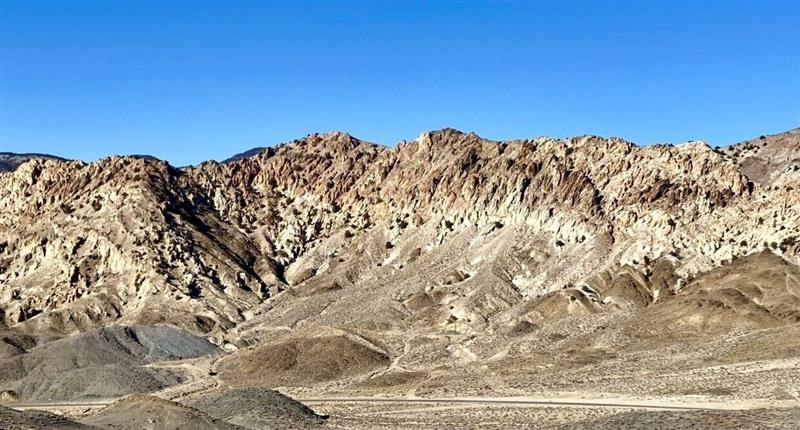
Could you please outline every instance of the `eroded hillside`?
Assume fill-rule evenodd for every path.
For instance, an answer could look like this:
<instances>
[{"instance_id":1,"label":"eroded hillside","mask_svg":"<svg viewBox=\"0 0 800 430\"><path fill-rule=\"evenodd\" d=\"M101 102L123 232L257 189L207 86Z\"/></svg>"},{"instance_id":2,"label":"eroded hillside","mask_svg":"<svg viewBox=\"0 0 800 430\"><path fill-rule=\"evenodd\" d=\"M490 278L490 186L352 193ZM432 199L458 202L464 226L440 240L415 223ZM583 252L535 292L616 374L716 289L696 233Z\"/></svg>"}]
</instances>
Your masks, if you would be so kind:
<instances>
[{"instance_id":1,"label":"eroded hillside","mask_svg":"<svg viewBox=\"0 0 800 430\"><path fill-rule=\"evenodd\" d=\"M800 173L787 161L796 155L796 132L771 138L765 150L745 158L735 150L715 150L701 143L638 147L622 140L593 137L496 142L446 128L390 148L367 143L342 133L318 134L228 161L177 169L157 160L118 156L90 163L34 159L0 176L0 304L6 324L25 331L77 332L114 322L150 324L168 322L231 342L279 327L318 326L402 329L418 324L437 330L468 331L508 325L523 330L538 319L646 305L677 291L694 275L737 257L768 249L795 264L800 257ZM767 159L778 150L781 160L758 165L781 172L754 175L752 158Z\"/></svg>"}]
</instances>

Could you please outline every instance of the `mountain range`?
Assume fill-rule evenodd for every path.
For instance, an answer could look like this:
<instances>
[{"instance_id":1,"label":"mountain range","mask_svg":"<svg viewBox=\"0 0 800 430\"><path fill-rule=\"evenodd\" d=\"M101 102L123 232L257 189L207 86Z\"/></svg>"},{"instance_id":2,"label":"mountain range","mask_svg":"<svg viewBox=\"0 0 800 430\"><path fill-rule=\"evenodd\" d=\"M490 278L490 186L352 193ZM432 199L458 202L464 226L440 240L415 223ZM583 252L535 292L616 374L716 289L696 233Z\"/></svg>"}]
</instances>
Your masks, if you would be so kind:
<instances>
[{"instance_id":1,"label":"mountain range","mask_svg":"<svg viewBox=\"0 0 800 430\"><path fill-rule=\"evenodd\" d=\"M289 143L252 150L223 161L178 168L149 156L113 156L89 163L36 154L0 154L0 277L0 317L7 333L3 355L21 363L42 340L96 332L112 325L141 326L170 325L206 339L227 353L214 362L213 372L229 387L280 387L294 394L315 393L433 395L521 395L534 391L573 391L659 394L668 390L714 390L733 397L791 399L778 376L754 384L751 373L723 381L697 370L749 361L788 359L798 349L800 300L800 128L715 149L701 142L639 146L621 139L592 136L495 141L446 128L386 148L343 133L312 134ZM7 378L7 388L24 397L23 379ZM170 378L150 375L161 390ZM675 379L680 372L692 372L696 379Z\"/></svg>"}]
</instances>

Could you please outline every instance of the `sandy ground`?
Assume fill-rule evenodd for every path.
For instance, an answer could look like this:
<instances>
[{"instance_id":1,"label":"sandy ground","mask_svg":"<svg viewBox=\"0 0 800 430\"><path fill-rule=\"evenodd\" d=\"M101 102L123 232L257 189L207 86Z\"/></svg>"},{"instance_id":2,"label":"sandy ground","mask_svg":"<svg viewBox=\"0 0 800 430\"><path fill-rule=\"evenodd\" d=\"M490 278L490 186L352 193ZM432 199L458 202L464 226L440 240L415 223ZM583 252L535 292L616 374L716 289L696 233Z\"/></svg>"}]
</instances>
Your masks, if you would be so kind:
<instances>
[{"instance_id":1,"label":"sandy ground","mask_svg":"<svg viewBox=\"0 0 800 430\"><path fill-rule=\"evenodd\" d=\"M592 406L587 402L580 406L546 406L517 403L509 404L485 403L447 403L383 402L376 401L367 403L345 402L316 403L312 405L318 413L325 413L331 416L328 427L339 429L400 429L405 428L438 429L488 428L493 429L607 429L659 430L698 429L718 430L723 429L796 429L800 418L800 408L788 409L704 410L653 410L649 408L614 407L609 406L599 407Z\"/></svg>"},{"instance_id":2,"label":"sandy ground","mask_svg":"<svg viewBox=\"0 0 800 430\"><path fill-rule=\"evenodd\" d=\"M549 396L507 397L421 398L380 397L318 398L298 399L319 413L331 416L325 427L339 429L447 428L556 428L586 425L594 421L613 417L647 424L658 413L671 413L676 420L704 416L697 414L713 413L722 419L736 421L739 416L749 417L753 414L764 415L756 419L768 428L782 428L780 421L790 419L780 416L780 410L800 410L800 402L756 400L721 402L690 396L663 398L642 398L605 394L591 396L562 393L553 393ZM14 405L16 410L42 410L79 418L87 416L111 403L112 399L88 402ZM774 420L777 427L770 427L770 420ZM691 428L679 423L676 428Z\"/></svg>"},{"instance_id":3,"label":"sandy ground","mask_svg":"<svg viewBox=\"0 0 800 430\"><path fill-rule=\"evenodd\" d=\"M779 398L748 398L702 394L679 394L667 395L580 391L538 391L529 395L505 396L433 396L365 395L306 390L281 389L287 394L311 407L315 412L331 416L325 426L332 429L471 428L524 428L551 429L595 428L668 429L737 429L742 428L795 429L800 421L800 400L794 396ZM166 367L181 370L187 379L184 383L154 393L162 398L185 403L203 394L227 388L225 383L217 375L216 366L221 357L208 357L199 359L150 364L154 367ZM676 372L673 378L682 379L698 377L706 373L720 373L728 379L735 379L735 375L748 375L769 381L773 373L789 372L795 374L800 359L763 360L695 369L689 372ZM93 399L84 402L40 403L20 403L8 405L18 410L43 410L80 419L87 417L117 399ZM708 423L723 423L719 428Z\"/></svg>"}]
</instances>

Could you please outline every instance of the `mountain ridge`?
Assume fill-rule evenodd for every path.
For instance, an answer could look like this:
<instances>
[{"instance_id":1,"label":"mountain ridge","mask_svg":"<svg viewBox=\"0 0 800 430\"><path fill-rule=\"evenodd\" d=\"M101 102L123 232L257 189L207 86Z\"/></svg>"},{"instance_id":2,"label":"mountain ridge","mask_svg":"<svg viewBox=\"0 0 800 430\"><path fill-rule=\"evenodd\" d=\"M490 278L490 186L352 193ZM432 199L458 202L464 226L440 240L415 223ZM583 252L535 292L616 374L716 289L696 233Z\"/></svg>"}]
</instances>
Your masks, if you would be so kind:
<instances>
[{"instance_id":1,"label":"mountain ridge","mask_svg":"<svg viewBox=\"0 0 800 430\"><path fill-rule=\"evenodd\" d=\"M608 265L627 264L641 267L645 258L655 260L670 252L684 253L678 270L685 276L721 264L724 260L763 249L762 243L796 263L798 250L790 239L798 235L798 197L792 191L799 178L793 170L781 174L780 186L764 186L742 173L738 158L702 144L637 146L622 139L583 136L562 140L546 138L497 142L452 129L441 129L391 147L368 143L341 132L314 134L233 161L175 168L164 161L138 157L109 157L93 162L34 160L23 164L12 174L0 176L2 218L0 229L7 233L0 245L0 301L7 323L34 331L48 328L63 331L83 330L112 322L163 323L165 308L173 312L168 323L218 336L249 319L277 294L318 277L330 257L319 253L340 253L355 234L377 241L366 260L402 257L403 244L407 228L430 238L420 252L434 252L452 237L474 229L522 226L547 239L545 247L574 258L584 253L584 268L564 267L560 275L539 273L538 287L509 286L523 298L582 281ZM743 212L762 215L745 226L731 224ZM349 276L354 280L373 271L359 262Z\"/></svg>"},{"instance_id":2,"label":"mountain ridge","mask_svg":"<svg viewBox=\"0 0 800 430\"><path fill-rule=\"evenodd\" d=\"M195 167L205 163L218 163L223 164L257 155L269 149L301 141L310 136L333 136L337 135L346 136L357 141L368 143L385 148L391 148L410 141L403 139L393 145L369 142L358 138L345 131L335 130L328 132L319 132L311 133L302 138L298 138L291 141L268 146L260 146L251 148L229 156L221 161L205 160L193 165L185 166L181 168ZM642 145L614 136L604 136L592 134L576 135L571 138L598 138L610 140L622 140L635 147L660 146L678 146L690 143L701 143L713 149L724 149L746 144L764 138L789 134L800 133L800 127L769 135L763 135L741 142L712 146L701 140L696 140L679 143L657 143ZM52 154L39 153L0 152L0 163L3 157L18 157L23 158L22 163L31 158L52 159L62 161L69 161L74 160L89 163L82 160L72 159ZM458 134L475 136L480 139L501 144L515 141L534 140L530 139L493 140L481 138L476 132L466 132L450 127L425 131L420 134L451 132ZM96 161L111 157L132 158L142 158L169 163L168 160L145 154L112 154L100 158ZM560 140L549 136L541 136L536 139L545 139ZM12 170L10 163L7 169L0 169L0 173ZM21 163L17 163L12 168L16 168Z\"/></svg>"}]
</instances>

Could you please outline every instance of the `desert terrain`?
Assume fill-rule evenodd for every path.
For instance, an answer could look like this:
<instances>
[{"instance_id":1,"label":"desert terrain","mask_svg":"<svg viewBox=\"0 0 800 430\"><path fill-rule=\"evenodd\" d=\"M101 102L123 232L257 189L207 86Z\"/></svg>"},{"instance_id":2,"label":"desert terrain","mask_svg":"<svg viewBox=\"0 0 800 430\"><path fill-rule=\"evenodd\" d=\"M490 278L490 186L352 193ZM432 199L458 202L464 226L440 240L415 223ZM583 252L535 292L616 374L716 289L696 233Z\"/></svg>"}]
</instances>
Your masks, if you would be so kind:
<instances>
[{"instance_id":1,"label":"desert terrain","mask_svg":"<svg viewBox=\"0 0 800 430\"><path fill-rule=\"evenodd\" d=\"M36 154L0 154L0 428L28 429L307 429L483 428L586 429L797 429L800 422L800 128L715 149L701 142L640 146L618 138L585 136L500 142L445 128L390 147L365 142L344 133L312 134L285 144L248 151L225 160L178 168L148 156L112 157L89 163Z\"/></svg>"}]
</instances>

